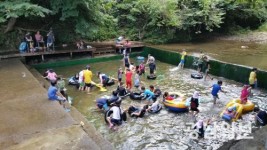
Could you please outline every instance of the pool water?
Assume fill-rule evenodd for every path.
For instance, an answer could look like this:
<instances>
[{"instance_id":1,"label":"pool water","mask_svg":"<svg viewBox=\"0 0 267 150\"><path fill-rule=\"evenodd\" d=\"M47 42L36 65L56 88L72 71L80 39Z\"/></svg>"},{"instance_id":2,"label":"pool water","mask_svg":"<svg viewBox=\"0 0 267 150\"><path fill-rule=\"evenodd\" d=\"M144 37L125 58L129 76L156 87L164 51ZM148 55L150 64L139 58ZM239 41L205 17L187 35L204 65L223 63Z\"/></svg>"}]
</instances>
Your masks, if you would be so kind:
<instances>
[{"instance_id":1,"label":"pool water","mask_svg":"<svg viewBox=\"0 0 267 150\"><path fill-rule=\"evenodd\" d=\"M196 71L187 69L175 71L170 71L174 66L157 61L157 72L156 70L157 80L147 80L145 75L141 77L142 84L146 87L153 85L157 88L159 88L163 91L174 92L178 91L184 94L188 97L192 96L193 92L196 90L200 91L201 96L199 108L200 112L195 118L189 113L173 113L168 111L165 107L157 114L151 114L147 113L144 118L132 118L128 117L127 122L118 127L117 130L110 130L104 120L104 113L96 108L95 101L98 98L105 95L111 95L111 92L117 88L117 84L107 88L108 92L100 92L98 88L94 87L90 95L85 92L79 91L74 87L69 85L66 87L68 93L73 99L73 106L79 110L95 127L103 136L113 144L116 149L179 149L183 150L188 149L206 149L211 147L215 149L219 148L223 143L229 139L220 138L220 135L225 134L223 130L217 131L219 136L214 139L204 139L194 140L189 138L189 136L193 131L189 123L194 124L196 120L202 119L205 121L208 119L212 119L213 124L222 122L219 115L227 102L234 98L238 98L242 88L242 84L219 77L214 77L214 80L193 79L189 76ZM100 71L117 79L117 71L120 66L122 67L122 61L120 60L89 64L94 75L93 81L97 83L99 82L96 76L96 72ZM220 98L216 106L213 105L212 98L210 94L211 89L208 87L217 82L217 80L223 80L223 88L227 93L219 93ZM85 68L86 64L74 66L57 68L54 68L58 75L61 75L65 78L71 77L76 73ZM266 109L267 107L264 103L267 94L266 91L260 90L254 90L254 96L250 98L253 102L257 102L260 107ZM144 105L145 101L135 101L127 98L122 101L122 108L126 109L131 105L139 106L140 107ZM243 123L253 122L252 113L248 113L238 122ZM138 89L133 88L136 92ZM163 100L161 96L159 100Z\"/></svg>"}]
</instances>

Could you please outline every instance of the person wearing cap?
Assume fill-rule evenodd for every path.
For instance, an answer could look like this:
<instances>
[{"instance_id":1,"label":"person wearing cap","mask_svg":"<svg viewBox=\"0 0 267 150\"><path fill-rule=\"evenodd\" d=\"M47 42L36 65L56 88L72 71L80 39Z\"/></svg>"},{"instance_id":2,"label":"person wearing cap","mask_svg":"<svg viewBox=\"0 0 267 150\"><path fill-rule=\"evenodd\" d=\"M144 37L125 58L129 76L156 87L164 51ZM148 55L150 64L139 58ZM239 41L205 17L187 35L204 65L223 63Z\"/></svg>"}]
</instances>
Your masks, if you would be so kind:
<instances>
[{"instance_id":1,"label":"person wearing cap","mask_svg":"<svg viewBox=\"0 0 267 150\"><path fill-rule=\"evenodd\" d=\"M198 107L199 105L199 97L200 95L198 91L195 91L192 97L191 98L190 109L193 113L194 116L199 113Z\"/></svg>"},{"instance_id":2,"label":"person wearing cap","mask_svg":"<svg viewBox=\"0 0 267 150\"><path fill-rule=\"evenodd\" d=\"M90 91L92 86L91 81L92 83L92 77L93 75L90 69L90 67L91 66L87 65L85 70L83 72L85 87L85 89L89 95L90 93Z\"/></svg>"},{"instance_id":3,"label":"person wearing cap","mask_svg":"<svg viewBox=\"0 0 267 150\"><path fill-rule=\"evenodd\" d=\"M241 93L241 97L240 95L241 102L242 104L246 104L247 100L248 96L249 98L251 87L248 85L244 85L242 90Z\"/></svg>"},{"instance_id":4,"label":"person wearing cap","mask_svg":"<svg viewBox=\"0 0 267 150\"><path fill-rule=\"evenodd\" d=\"M257 71L257 68L253 68L250 74L249 79L249 83L252 88L256 88L257 86L256 87L257 83L257 79L256 75Z\"/></svg>"}]
</instances>

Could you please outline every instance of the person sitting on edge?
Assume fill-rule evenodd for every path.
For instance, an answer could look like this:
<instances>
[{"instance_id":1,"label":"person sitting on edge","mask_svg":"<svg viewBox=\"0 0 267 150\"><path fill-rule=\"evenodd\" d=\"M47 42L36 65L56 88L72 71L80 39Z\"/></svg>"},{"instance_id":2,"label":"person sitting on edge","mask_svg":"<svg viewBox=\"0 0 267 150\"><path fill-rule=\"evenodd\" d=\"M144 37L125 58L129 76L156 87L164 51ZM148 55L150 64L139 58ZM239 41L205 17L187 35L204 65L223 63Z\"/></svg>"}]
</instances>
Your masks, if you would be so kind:
<instances>
[{"instance_id":1,"label":"person sitting on edge","mask_svg":"<svg viewBox=\"0 0 267 150\"><path fill-rule=\"evenodd\" d=\"M57 79L57 75L54 71L53 69L49 69L46 73L47 73L47 76L43 77L49 80L50 81L56 81Z\"/></svg>"},{"instance_id":2,"label":"person sitting on edge","mask_svg":"<svg viewBox=\"0 0 267 150\"><path fill-rule=\"evenodd\" d=\"M190 109L192 111L193 115L194 116L199 113L199 108L198 110L199 103L199 99L198 101L199 97L199 92L197 91L196 90L191 98Z\"/></svg>"},{"instance_id":3,"label":"person sitting on edge","mask_svg":"<svg viewBox=\"0 0 267 150\"><path fill-rule=\"evenodd\" d=\"M211 93L213 97L214 102L213 100L215 106L216 103L216 100L219 99L218 94L219 91L224 92L221 87L222 85L222 81L220 80L216 83L218 84L214 84L209 88L213 88L212 89Z\"/></svg>"},{"instance_id":4,"label":"person sitting on edge","mask_svg":"<svg viewBox=\"0 0 267 150\"><path fill-rule=\"evenodd\" d=\"M29 31L25 36L25 39L27 43L28 52L34 52L34 42L30 33Z\"/></svg>"},{"instance_id":5,"label":"person sitting on edge","mask_svg":"<svg viewBox=\"0 0 267 150\"><path fill-rule=\"evenodd\" d=\"M148 105L144 105L142 109L138 108L139 107L130 106L127 111L128 111L128 114L132 117L140 117L140 118L144 117L145 114L147 109L148 109Z\"/></svg>"},{"instance_id":6,"label":"person sitting on edge","mask_svg":"<svg viewBox=\"0 0 267 150\"><path fill-rule=\"evenodd\" d=\"M67 109L65 105L66 99L59 91L58 93L58 89L56 87L57 81L51 81L51 84L48 90L48 99L54 101L54 100L59 101L60 104L64 106L63 107L66 111L70 111L71 110Z\"/></svg>"},{"instance_id":7,"label":"person sitting on edge","mask_svg":"<svg viewBox=\"0 0 267 150\"><path fill-rule=\"evenodd\" d=\"M110 109L110 111L113 111L112 116L113 117L108 117L107 120L109 124L109 128L113 128L115 124L116 125L120 125L121 124L121 120L122 110L120 106L121 105L121 101L117 101L116 100L115 105L113 105Z\"/></svg>"},{"instance_id":8,"label":"person sitting on edge","mask_svg":"<svg viewBox=\"0 0 267 150\"><path fill-rule=\"evenodd\" d=\"M255 114L255 119L256 125L263 126L267 125L267 115L266 111L262 110L261 110L257 107L255 107L254 110L254 112L257 112L256 116Z\"/></svg>"},{"instance_id":9,"label":"person sitting on edge","mask_svg":"<svg viewBox=\"0 0 267 150\"><path fill-rule=\"evenodd\" d=\"M184 48L181 54L181 60L179 64L180 64L181 69L185 68L184 67L185 62L185 58L187 54L185 49Z\"/></svg>"},{"instance_id":10,"label":"person sitting on edge","mask_svg":"<svg viewBox=\"0 0 267 150\"><path fill-rule=\"evenodd\" d=\"M153 101L152 105L148 107L147 111L151 112L155 113L153 112L157 112L160 107L159 100L153 99Z\"/></svg>"},{"instance_id":11,"label":"person sitting on edge","mask_svg":"<svg viewBox=\"0 0 267 150\"><path fill-rule=\"evenodd\" d=\"M250 74L249 79L249 83L252 88L256 88L257 86L257 79L256 74L257 72L257 68L253 68Z\"/></svg>"},{"instance_id":12,"label":"person sitting on edge","mask_svg":"<svg viewBox=\"0 0 267 150\"><path fill-rule=\"evenodd\" d=\"M81 39L80 41L76 43L77 49L80 50L84 49L84 43Z\"/></svg>"},{"instance_id":13,"label":"person sitting on edge","mask_svg":"<svg viewBox=\"0 0 267 150\"><path fill-rule=\"evenodd\" d=\"M234 104L234 106L231 106L225 109L224 115L228 115L232 120L232 118L236 118L237 113L236 112L237 108Z\"/></svg>"},{"instance_id":14,"label":"person sitting on edge","mask_svg":"<svg viewBox=\"0 0 267 150\"><path fill-rule=\"evenodd\" d=\"M140 63L138 70L139 68L139 72L140 76L143 74L145 74L145 65L143 60L141 63L141 65Z\"/></svg>"},{"instance_id":15,"label":"person sitting on edge","mask_svg":"<svg viewBox=\"0 0 267 150\"><path fill-rule=\"evenodd\" d=\"M241 93L241 97L240 95L241 102L242 104L246 104L247 100L247 98L248 98L250 94L251 88L249 85L244 85L242 90Z\"/></svg>"},{"instance_id":16,"label":"person sitting on edge","mask_svg":"<svg viewBox=\"0 0 267 150\"><path fill-rule=\"evenodd\" d=\"M107 75L100 72L98 72L97 75L100 80L100 85L101 83L103 87L106 87L109 80L109 77Z\"/></svg>"},{"instance_id":17,"label":"person sitting on edge","mask_svg":"<svg viewBox=\"0 0 267 150\"><path fill-rule=\"evenodd\" d=\"M87 65L85 70L83 70L83 74L85 86L85 90L87 91L87 94L91 94L90 91L91 91L92 83L91 84L93 75L91 69L90 71L90 67L91 66Z\"/></svg>"},{"instance_id":18,"label":"person sitting on edge","mask_svg":"<svg viewBox=\"0 0 267 150\"><path fill-rule=\"evenodd\" d=\"M154 93L149 90L150 89L145 89L144 85L143 87L142 85L141 90L144 94L145 98L145 99L149 101L149 103L152 102L153 98L155 98L155 97Z\"/></svg>"},{"instance_id":19,"label":"person sitting on edge","mask_svg":"<svg viewBox=\"0 0 267 150\"><path fill-rule=\"evenodd\" d=\"M126 83L126 87L129 91L132 87L132 75L133 73L129 70L131 69L127 69L125 75Z\"/></svg>"}]
</instances>

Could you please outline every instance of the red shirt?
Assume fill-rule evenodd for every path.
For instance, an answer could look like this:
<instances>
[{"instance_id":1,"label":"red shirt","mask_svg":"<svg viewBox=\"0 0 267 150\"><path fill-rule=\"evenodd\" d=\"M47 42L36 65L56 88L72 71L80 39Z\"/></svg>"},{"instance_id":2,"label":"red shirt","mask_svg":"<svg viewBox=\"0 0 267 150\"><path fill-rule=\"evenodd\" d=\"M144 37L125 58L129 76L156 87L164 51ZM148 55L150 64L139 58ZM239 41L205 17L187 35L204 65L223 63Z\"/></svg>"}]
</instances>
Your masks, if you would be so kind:
<instances>
[{"instance_id":1,"label":"red shirt","mask_svg":"<svg viewBox=\"0 0 267 150\"><path fill-rule=\"evenodd\" d=\"M132 79L132 72L131 71L127 71L125 75L126 77L126 81L131 81Z\"/></svg>"}]
</instances>

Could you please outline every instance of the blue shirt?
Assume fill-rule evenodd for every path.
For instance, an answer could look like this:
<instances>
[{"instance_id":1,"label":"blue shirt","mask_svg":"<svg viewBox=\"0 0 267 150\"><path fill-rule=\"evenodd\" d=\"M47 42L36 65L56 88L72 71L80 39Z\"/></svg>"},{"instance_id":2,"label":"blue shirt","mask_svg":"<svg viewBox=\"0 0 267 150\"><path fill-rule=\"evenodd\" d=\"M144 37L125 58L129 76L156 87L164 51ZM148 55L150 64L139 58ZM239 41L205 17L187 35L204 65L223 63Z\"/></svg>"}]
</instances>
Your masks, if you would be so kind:
<instances>
[{"instance_id":1,"label":"blue shirt","mask_svg":"<svg viewBox=\"0 0 267 150\"><path fill-rule=\"evenodd\" d=\"M213 96L217 96L219 91L221 90L221 86L217 84L215 84L211 87L213 87L211 93Z\"/></svg>"},{"instance_id":2,"label":"blue shirt","mask_svg":"<svg viewBox=\"0 0 267 150\"><path fill-rule=\"evenodd\" d=\"M147 89L144 91L144 93L145 97L149 100L153 98L152 97L154 96L154 93Z\"/></svg>"},{"instance_id":3,"label":"blue shirt","mask_svg":"<svg viewBox=\"0 0 267 150\"><path fill-rule=\"evenodd\" d=\"M48 96L49 100L57 100L57 94L56 94L58 90L57 89L55 86L50 86L48 90Z\"/></svg>"}]
</instances>

